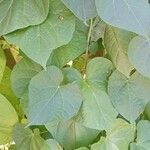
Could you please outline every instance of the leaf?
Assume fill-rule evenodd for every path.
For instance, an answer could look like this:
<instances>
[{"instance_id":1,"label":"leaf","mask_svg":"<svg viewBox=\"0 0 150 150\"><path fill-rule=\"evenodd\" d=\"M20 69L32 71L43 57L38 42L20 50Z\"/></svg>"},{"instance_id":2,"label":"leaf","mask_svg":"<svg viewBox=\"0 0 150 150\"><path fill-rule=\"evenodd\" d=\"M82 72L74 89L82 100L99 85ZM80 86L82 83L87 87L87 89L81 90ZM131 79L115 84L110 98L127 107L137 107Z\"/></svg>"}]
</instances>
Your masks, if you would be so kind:
<instances>
[{"instance_id":1,"label":"leaf","mask_svg":"<svg viewBox=\"0 0 150 150\"><path fill-rule=\"evenodd\" d=\"M46 18L48 14L49 8L49 0L42 0L44 1L38 0L24 0L20 1L14 0L1 0L0 3L0 35L4 35L9 33L18 29L27 27L31 25L36 25L42 23Z\"/></svg>"},{"instance_id":2,"label":"leaf","mask_svg":"<svg viewBox=\"0 0 150 150\"><path fill-rule=\"evenodd\" d=\"M144 76L150 78L150 68L149 64L150 58L150 50L149 52L150 46L150 42L146 39L144 37L138 36L134 38L131 42L129 46L128 54L129 58L130 61L137 70L140 73Z\"/></svg>"},{"instance_id":3,"label":"leaf","mask_svg":"<svg viewBox=\"0 0 150 150\"><path fill-rule=\"evenodd\" d=\"M91 150L127 150L129 146L130 142L132 142L134 139L134 135L135 133L133 125L129 124L123 120L121 119L117 119L115 124L113 126L111 130L107 133L107 137L106 138L102 137L98 143L94 144L91 146Z\"/></svg>"},{"instance_id":4,"label":"leaf","mask_svg":"<svg viewBox=\"0 0 150 150\"><path fill-rule=\"evenodd\" d=\"M133 68L129 61L127 53L129 43L131 40L135 35L133 33L123 30L109 26L106 26L105 30L104 39L104 44L108 54L117 70L118 70L122 73L128 77L129 77L130 73Z\"/></svg>"},{"instance_id":5,"label":"leaf","mask_svg":"<svg viewBox=\"0 0 150 150\"><path fill-rule=\"evenodd\" d=\"M48 139L50 140L45 141L45 143L41 150L63 150L59 144L58 144L56 140L52 139Z\"/></svg>"},{"instance_id":6,"label":"leaf","mask_svg":"<svg viewBox=\"0 0 150 150\"><path fill-rule=\"evenodd\" d=\"M96 16L97 14L96 10L95 1L93 0L75 0L77 1L73 0L62 0L67 7L80 19L84 21L86 21Z\"/></svg>"},{"instance_id":7,"label":"leaf","mask_svg":"<svg viewBox=\"0 0 150 150\"><path fill-rule=\"evenodd\" d=\"M13 106L18 113L19 111L19 101L15 95L14 94L11 87L10 77L11 75L11 71L6 65L4 73L2 80L0 84L0 90L1 94L3 94Z\"/></svg>"},{"instance_id":8,"label":"leaf","mask_svg":"<svg viewBox=\"0 0 150 150\"><path fill-rule=\"evenodd\" d=\"M0 145L2 145L6 144L10 142L12 142L12 132L13 126L16 125L14 124L18 122L18 117L16 112L14 108L13 107L5 97L1 94L0 95Z\"/></svg>"},{"instance_id":9,"label":"leaf","mask_svg":"<svg viewBox=\"0 0 150 150\"><path fill-rule=\"evenodd\" d=\"M81 108L81 112L79 116L78 121L84 125L85 126L89 128L100 130L104 130L109 128L112 124L116 118L117 114L117 113L113 107L108 96L105 91L106 91L107 84L108 78L113 70L114 69L112 64L108 59L104 58L94 58L88 63L85 78L82 79L77 70L72 69L68 69L68 75L66 72L65 77L67 81L79 83L81 87L82 94L84 98L84 100Z\"/></svg>"},{"instance_id":10,"label":"leaf","mask_svg":"<svg viewBox=\"0 0 150 150\"><path fill-rule=\"evenodd\" d=\"M145 108L144 112L144 116L145 116L147 120L150 120L150 101L149 101Z\"/></svg>"},{"instance_id":11,"label":"leaf","mask_svg":"<svg viewBox=\"0 0 150 150\"><path fill-rule=\"evenodd\" d=\"M125 118L132 123L134 123L134 122L144 110L146 105L150 99L150 80L149 80L146 78L145 78L136 72L129 78L128 78L119 72L118 71L114 71L109 80L108 89L108 93L112 102L114 106L121 115Z\"/></svg>"},{"instance_id":12,"label":"leaf","mask_svg":"<svg viewBox=\"0 0 150 150\"><path fill-rule=\"evenodd\" d=\"M1 79L2 79L5 68L6 62L6 58L4 53L1 47L0 48L0 81L1 83Z\"/></svg>"},{"instance_id":13,"label":"leaf","mask_svg":"<svg viewBox=\"0 0 150 150\"><path fill-rule=\"evenodd\" d=\"M14 32L5 36L6 40L10 43L16 44L16 45L20 47L23 52L30 58L44 67L46 67L46 64L49 57L53 49L55 49L61 46L66 44L72 39L73 33L75 29L75 18L64 6L59 0L50 0L50 11L46 21L39 25L29 27L25 29Z\"/></svg>"},{"instance_id":14,"label":"leaf","mask_svg":"<svg viewBox=\"0 0 150 150\"><path fill-rule=\"evenodd\" d=\"M61 122L55 121L46 125L46 128L51 132L53 136L65 149L66 150L74 150L72 149L78 148L82 146L86 146L92 143L98 135L99 133L99 131L97 130L90 129L83 126L78 123L77 123L75 119L70 119L70 120L65 122L63 121Z\"/></svg>"},{"instance_id":15,"label":"leaf","mask_svg":"<svg viewBox=\"0 0 150 150\"><path fill-rule=\"evenodd\" d=\"M104 130L110 128L113 123L115 120L118 114L117 113L113 107L108 96L105 91L107 86L107 80L113 69L113 67L110 61L104 58L95 58L89 62L87 66L86 75L85 79L81 82L81 88L84 99L83 104L81 109L82 115L80 122L85 126L89 128L100 130Z\"/></svg>"},{"instance_id":16,"label":"leaf","mask_svg":"<svg viewBox=\"0 0 150 150\"><path fill-rule=\"evenodd\" d=\"M130 31L131 31L146 37L150 34L149 25L150 27L150 7L147 1L143 0L138 1L136 0L95 0L96 5L98 14L105 22L113 26L124 29Z\"/></svg>"},{"instance_id":17,"label":"leaf","mask_svg":"<svg viewBox=\"0 0 150 150\"><path fill-rule=\"evenodd\" d=\"M65 67L67 68L63 68L62 71L64 76L64 80L63 81L65 84L74 82L78 82L82 80L82 74L81 76L80 72L77 72L79 71L75 69L70 67Z\"/></svg>"},{"instance_id":18,"label":"leaf","mask_svg":"<svg viewBox=\"0 0 150 150\"><path fill-rule=\"evenodd\" d=\"M22 59L17 63L13 69L12 73L11 74L11 80L12 88L17 97L22 98L24 98L26 94L27 92L28 94L28 87L31 79L38 73L42 70L42 67L31 60L27 58L24 58Z\"/></svg>"},{"instance_id":19,"label":"leaf","mask_svg":"<svg viewBox=\"0 0 150 150\"><path fill-rule=\"evenodd\" d=\"M87 82L83 82L81 87L84 99L83 104L81 110L82 114L82 118L80 121L83 125L89 128L100 130L104 130L109 129L114 122L118 114L117 113L113 107L107 94L102 90L95 84L92 84Z\"/></svg>"},{"instance_id":20,"label":"leaf","mask_svg":"<svg viewBox=\"0 0 150 150\"><path fill-rule=\"evenodd\" d=\"M91 41L95 41L93 42L99 41L97 40L104 37L105 27L106 29L106 24L98 17L96 17L93 23L93 27L91 37Z\"/></svg>"},{"instance_id":21,"label":"leaf","mask_svg":"<svg viewBox=\"0 0 150 150\"><path fill-rule=\"evenodd\" d=\"M41 138L40 134L38 129L36 129L33 131L28 128L25 128L25 126L21 124L16 124L16 125L13 131L13 138L17 148L17 150L41 150L42 146L43 148L44 142L45 142L43 138Z\"/></svg>"},{"instance_id":22,"label":"leaf","mask_svg":"<svg viewBox=\"0 0 150 150\"><path fill-rule=\"evenodd\" d=\"M79 88L77 84L74 83L65 85L61 85L61 84L63 80L63 75L60 69L54 66L47 67L47 69L45 72L44 70L39 73L34 77L32 79L29 86L29 106L28 110L29 110L28 118L32 125L38 125L45 124L54 120L67 120L77 114L81 105L82 100L82 96Z\"/></svg>"},{"instance_id":23,"label":"leaf","mask_svg":"<svg viewBox=\"0 0 150 150\"><path fill-rule=\"evenodd\" d=\"M130 149L133 150L149 150L150 144L150 135L149 137L150 133L150 122L146 120L142 120L138 123L137 128L137 136L136 143L131 143L131 145Z\"/></svg>"},{"instance_id":24,"label":"leaf","mask_svg":"<svg viewBox=\"0 0 150 150\"><path fill-rule=\"evenodd\" d=\"M81 31L78 29L77 28L75 32L74 32L72 40L66 45L60 47L54 50L51 54L49 59L47 63L48 67L50 65L55 65L61 68L62 67L68 63L69 61L73 60L79 56L83 53L84 53L86 48L87 42L86 33Z\"/></svg>"},{"instance_id":25,"label":"leaf","mask_svg":"<svg viewBox=\"0 0 150 150\"><path fill-rule=\"evenodd\" d=\"M20 104L23 110L27 113L28 99L29 99L28 96L28 87L31 80L36 74L42 70L42 67L36 63L31 60L27 58L24 58L22 59L17 63L13 69L12 73L11 74L11 81L12 89L15 94L19 99L20 97Z\"/></svg>"},{"instance_id":26,"label":"leaf","mask_svg":"<svg viewBox=\"0 0 150 150\"><path fill-rule=\"evenodd\" d=\"M110 61L107 59L102 57L100 58L99 59L98 57L93 59L88 63L86 71L86 80L87 80L98 85L100 88L106 90L108 82L108 78L111 74L114 69L113 65L112 65L111 61Z\"/></svg>"}]
</instances>

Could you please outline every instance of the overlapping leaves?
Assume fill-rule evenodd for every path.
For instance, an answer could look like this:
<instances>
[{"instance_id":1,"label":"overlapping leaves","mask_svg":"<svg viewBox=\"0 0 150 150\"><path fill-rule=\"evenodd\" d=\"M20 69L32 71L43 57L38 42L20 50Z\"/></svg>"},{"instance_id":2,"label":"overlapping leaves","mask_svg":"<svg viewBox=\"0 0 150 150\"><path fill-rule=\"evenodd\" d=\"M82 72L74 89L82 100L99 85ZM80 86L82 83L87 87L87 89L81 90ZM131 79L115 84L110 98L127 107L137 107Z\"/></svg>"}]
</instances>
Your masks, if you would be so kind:
<instances>
[{"instance_id":1,"label":"overlapping leaves","mask_svg":"<svg viewBox=\"0 0 150 150\"><path fill-rule=\"evenodd\" d=\"M149 133L150 123L142 118L149 119L150 81L149 55L150 17L150 6L146 0L57 0L24 0L20 1L14 0L0 0L0 36L4 36L6 40L12 44L17 45L23 53L20 53L24 58L15 65L9 66L8 59L1 47L0 43L0 101L0 144L5 144L14 141L16 149L23 150L55 150L63 150L74 150L72 149L85 150L89 149L96 150L126 150L130 148L132 150L148 150L150 145L149 140ZM10 85L10 75L12 66L14 68L11 75L11 80L13 93ZM73 67L66 67L69 61L73 61ZM48 136L43 136L41 129L42 127ZM92 58L97 56L101 56L104 58ZM76 61L79 66L75 66ZM27 122L24 124L25 117ZM92 45L94 45L94 54ZM11 45L7 50L11 49ZM79 70L74 69L75 67Z\"/></svg>"}]
</instances>

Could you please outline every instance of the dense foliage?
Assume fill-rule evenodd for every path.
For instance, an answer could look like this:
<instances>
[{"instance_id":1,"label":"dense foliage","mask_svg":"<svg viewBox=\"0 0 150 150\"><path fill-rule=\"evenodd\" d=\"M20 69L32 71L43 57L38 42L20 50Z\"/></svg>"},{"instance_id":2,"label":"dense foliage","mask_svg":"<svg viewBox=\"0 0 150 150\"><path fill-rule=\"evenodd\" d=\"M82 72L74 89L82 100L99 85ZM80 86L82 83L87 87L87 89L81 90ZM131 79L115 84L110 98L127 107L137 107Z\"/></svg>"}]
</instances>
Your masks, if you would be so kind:
<instances>
[{"instance_id":1,"label":"dense foliage","mask_svg":"<svg viewBox=\"0 0 150 150\"><path fill-rule=\"evenodd\" d=\"M0 0L0 145L7 145L9 150L72 150L76 149L81 150L150 150L150 56L150 6L147 0L19 0Z\"/></svg>"}]
</instances>

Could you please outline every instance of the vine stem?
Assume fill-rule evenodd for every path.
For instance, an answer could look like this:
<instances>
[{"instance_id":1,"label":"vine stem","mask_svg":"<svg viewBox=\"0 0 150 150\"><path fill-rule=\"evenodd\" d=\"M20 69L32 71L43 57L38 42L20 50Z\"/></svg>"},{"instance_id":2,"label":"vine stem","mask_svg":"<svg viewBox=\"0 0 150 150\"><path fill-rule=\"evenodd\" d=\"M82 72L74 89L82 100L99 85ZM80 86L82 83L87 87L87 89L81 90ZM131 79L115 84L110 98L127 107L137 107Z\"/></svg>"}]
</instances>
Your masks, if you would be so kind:
<instances>
[{"instance_id":1,"label":"vine stem","mask_svg":"<svg viewBox=\"0 0 150 150\"><path fill-rule=\"evenodd\" d=\"M91 36L93 28L93 19L94 18L90 19L90 23L89 28L87 39L87 43L85 55L85 68L84 68L86 71L86 67L88 62L88 57L89 47L91 40Z\"/></svg>"}]
</instances>

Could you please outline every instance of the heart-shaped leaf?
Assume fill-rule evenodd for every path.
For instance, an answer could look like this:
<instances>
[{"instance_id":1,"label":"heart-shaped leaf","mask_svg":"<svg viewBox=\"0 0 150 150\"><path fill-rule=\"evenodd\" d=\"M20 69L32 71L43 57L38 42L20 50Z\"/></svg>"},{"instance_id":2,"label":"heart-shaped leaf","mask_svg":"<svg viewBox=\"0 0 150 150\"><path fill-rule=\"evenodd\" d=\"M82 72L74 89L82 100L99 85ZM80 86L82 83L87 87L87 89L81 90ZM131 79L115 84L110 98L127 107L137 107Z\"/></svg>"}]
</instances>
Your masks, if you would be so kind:
<instances>
[{"instance_id":1,"label":"heart-shaped leaf","mask_svg":"<svg viewBox=\"0 0 150 150\"><path fill-rule=\"evenodd\" d=\"M50 66L49 68L48 66L46 71L42 71L32 78L32 79L29 86L29 106L28 110L29 110L28 116L30 123L31 124L36 125L45 124L52 121L57 120L57 121L67 119L69 119L78 113L82 100L82 96L79 88L77 84L74 83L65 85L61 85L61 84L63 80L63 75L60 69L54 66Z\"/></svg>"},{"instance_id":2,"label":"heart-shaped leaf","mask_svg":"<svg viewBox=\"0 0 150 150\"><path fill-rule=\"evenodd\" d=\"M46 64L49 57L53 49L55 49L61 46L66 44L72 39L73 33L75 29L75 18L71 13L59 0L50 0L50 9L49 14L46 20L42 24L34 26L29 27L22 30L19 30L5 36L6 40L7 40L11 43L18 45L25 54L36 62L40 64L44 67L46 67Z\"/></svg>"},{"instance_id":3,"label":"heart-shaped leaf","mask_svg":"<svg viewBox=\"0 0 150 150\"><path fill-rule=\"evenodd\" d=\"M108 91L108 93L112 102L114 106L122 116L131 122L134 123L134 122L144 110L146 105L150 99L150 80L149 80L146 78L137 73L137 72L133 74L130 78L128 78L118 71L114 71L109 80Z\"/></svg>"}]
</instances>

